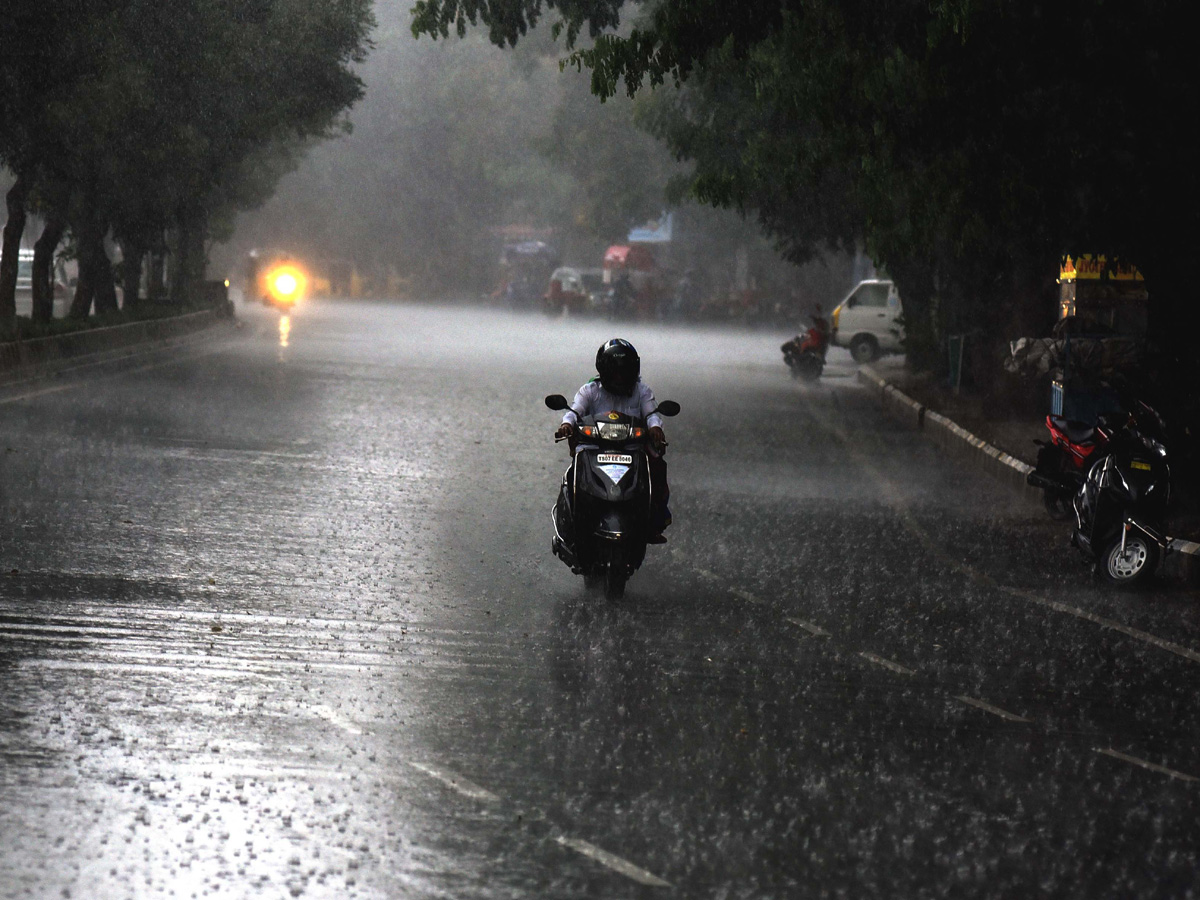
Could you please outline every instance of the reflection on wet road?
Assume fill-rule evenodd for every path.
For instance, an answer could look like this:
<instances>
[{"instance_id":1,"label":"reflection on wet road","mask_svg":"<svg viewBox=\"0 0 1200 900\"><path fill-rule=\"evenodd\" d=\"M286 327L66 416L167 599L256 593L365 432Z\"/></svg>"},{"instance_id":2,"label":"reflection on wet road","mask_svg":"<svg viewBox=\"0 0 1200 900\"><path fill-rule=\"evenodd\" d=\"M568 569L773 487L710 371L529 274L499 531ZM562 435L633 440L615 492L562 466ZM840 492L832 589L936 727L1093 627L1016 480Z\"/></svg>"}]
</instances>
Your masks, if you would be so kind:
<instances>
[{"instance_id":1,"label":"reflection on wet road","mask_svg":"<svg viewBox=\"0 0 1200 900\"><path fill-rule=\"evenodd\" d=\"M1180 896L1196 891L1200 621L1190 592L1167 586L1129 596L1090 582L1057 526L878 415L839 355L815 388L792 382L778 356L782 335L636 325L619 329L640 348L646 380L685 410L670 425L674 526L616 605L592 596L549 552L549 506L566 458L540 397L577 388L612 325L417 305L311 304L290 317L247 309L248 329L158 359L0 393L4 448L0 506L0 896L630 897L941 896Z\"/></svg>"}]
</instances>

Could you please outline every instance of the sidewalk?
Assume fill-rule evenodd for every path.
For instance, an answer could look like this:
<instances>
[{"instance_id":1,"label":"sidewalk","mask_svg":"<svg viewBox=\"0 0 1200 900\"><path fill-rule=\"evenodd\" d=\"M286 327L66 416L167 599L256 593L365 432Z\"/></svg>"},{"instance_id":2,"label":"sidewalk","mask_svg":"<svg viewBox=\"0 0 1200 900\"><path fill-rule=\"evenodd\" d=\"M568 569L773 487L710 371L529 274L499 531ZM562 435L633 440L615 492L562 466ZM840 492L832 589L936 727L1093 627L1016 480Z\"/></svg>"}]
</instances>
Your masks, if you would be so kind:
<instances>
[{"instance_id":1,"label":"sidewalk","mask_svg":"<svg viewBox=\"0 0 1200 900\"><path fill-rule=\"evenodd\" d=\"M1026 475L1033 469L1036 453L1035 441L1047 438L1043 415L1018 418L986 416L979 396L955 392L926 375L915 375L901 368L890 368L885 377L870 366L861 366L857 379L878 391L881 410L919 429L950 454L961 458L1007 484L1031 503L1042 504L1042 491L1026 484ZM1169 530L1174 539L1163 564L1164 575L1187 581L1200 580L1200 517L1190 513L1172 517Z\"/></svg>"}]
</instances>

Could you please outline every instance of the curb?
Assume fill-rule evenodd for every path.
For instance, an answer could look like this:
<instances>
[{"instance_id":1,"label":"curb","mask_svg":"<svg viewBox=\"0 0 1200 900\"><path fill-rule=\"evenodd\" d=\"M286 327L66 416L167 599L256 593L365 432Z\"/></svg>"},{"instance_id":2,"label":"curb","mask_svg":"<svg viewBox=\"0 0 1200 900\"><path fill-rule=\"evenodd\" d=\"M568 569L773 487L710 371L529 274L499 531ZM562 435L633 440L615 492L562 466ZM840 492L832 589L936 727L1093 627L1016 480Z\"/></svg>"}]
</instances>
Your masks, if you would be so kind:
<instances>
[{"instance_id":1,"label":"curb","mask_svg":"<svg viewBox=\"0 0 1200 900\"><path fill-rule=\"evenodd\" d=\"M55 336L0 344L0 383L6 383L53 372L66 367L101 359L107 354L130 350L192 334L233 320L225 310L215 309L159 319L153 319L102 328L83 330Z\"/></svg>"},{"instance_id":2,"label":"curb","mask_svg":"<svg viewBox=\"0 0 1200 900\"><path fill-rule=\"evenodd\" d=\"M1027 484L1026 477L1035 467L998 449L941 414L927 408L884 379L868 366L861 366L857 373L857 381L877 390L881 409L889 415L923 432L945 452L968 461L1004 483L1024 499L1041 504L1043 492ZM1168 553L1161 564L1162 575L1173 579L1191 582L1200 581L1200 543L1171 538Z\"/></svg>"}]
</instances>

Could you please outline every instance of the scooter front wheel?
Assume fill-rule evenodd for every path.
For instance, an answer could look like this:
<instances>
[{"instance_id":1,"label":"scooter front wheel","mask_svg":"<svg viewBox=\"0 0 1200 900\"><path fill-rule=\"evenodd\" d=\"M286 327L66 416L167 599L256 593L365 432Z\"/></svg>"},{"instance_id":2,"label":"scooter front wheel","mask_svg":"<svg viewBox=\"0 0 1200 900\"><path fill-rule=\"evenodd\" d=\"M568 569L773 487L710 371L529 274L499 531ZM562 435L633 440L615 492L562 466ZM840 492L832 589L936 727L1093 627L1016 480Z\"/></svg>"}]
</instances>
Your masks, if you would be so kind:
<instances>
[{"instance_id":1,"label":"scooter front wheel","mask_svg":"<svg viewBox=\"0 0 1200 900\"><path fill-rule=\"evenodd\" d=\"M623 548L613 546L605 574L604 591L606 600L611 601L621 600L624 595L625 587L628 576L628 569Z\"/></svg>"},{"instance_id":2,"label":"scooter front wheel","mask_svg":"<svg viewBox=\"0 0 1200 900\"><path fill-rule=\"evenodd\" d=\"M1100 568L1109 581L1121 586L1130 586L1141 583L1154 571L1157 565L1159 550L1158 545L1143 534L1133 531L1126 534L1123 551L1120 536L1112 541L1106 548L1100 558Z\"/></svg>"}]
</instances>

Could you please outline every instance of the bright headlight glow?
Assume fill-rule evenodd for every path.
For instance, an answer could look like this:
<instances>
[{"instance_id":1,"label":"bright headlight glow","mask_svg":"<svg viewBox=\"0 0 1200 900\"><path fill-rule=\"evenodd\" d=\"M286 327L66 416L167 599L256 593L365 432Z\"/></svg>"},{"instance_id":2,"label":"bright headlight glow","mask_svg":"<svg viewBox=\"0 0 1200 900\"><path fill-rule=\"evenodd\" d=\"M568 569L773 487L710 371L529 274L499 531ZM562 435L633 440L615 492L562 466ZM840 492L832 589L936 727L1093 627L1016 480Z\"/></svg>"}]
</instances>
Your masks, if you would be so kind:
<instances>
[{"instance_id":1,"label":"bright headlight glow","mask_svg":"<svg viewBox=\"0 0 1200 900\"><path fill-rule=\"evenodd\" d=\"M277 302L288 304L292 304L301 299L307 289L307 277L301 269L287 263L274 269L267 275L267 285L272 298Z\"/></svg>"}]
</instances>

